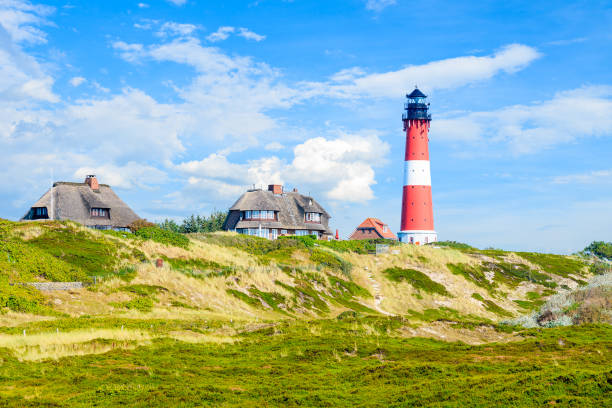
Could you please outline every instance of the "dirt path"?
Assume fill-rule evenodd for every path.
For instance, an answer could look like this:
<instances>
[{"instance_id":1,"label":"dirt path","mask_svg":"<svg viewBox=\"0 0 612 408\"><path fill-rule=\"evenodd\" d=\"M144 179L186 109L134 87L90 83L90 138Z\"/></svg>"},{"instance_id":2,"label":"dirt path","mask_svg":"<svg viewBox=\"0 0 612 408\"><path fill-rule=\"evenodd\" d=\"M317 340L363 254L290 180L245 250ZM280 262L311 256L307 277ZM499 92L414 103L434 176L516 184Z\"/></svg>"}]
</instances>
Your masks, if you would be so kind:
<instances>
[{"instance_id":1,"label":"dirt path","mask_svg":"<svg viewBox=\"0 0 612 408\"><path fill-rule=\"evenodd\" d=\"M380 291L380 287L379 283L375 280L372 272L368 268L367 273L368 279L370 282L374 292L375 309L382 314L390 316L393 316L393 314L383 310L380 306L384 297L382 295Z\"/></svg>"}]
</instances>

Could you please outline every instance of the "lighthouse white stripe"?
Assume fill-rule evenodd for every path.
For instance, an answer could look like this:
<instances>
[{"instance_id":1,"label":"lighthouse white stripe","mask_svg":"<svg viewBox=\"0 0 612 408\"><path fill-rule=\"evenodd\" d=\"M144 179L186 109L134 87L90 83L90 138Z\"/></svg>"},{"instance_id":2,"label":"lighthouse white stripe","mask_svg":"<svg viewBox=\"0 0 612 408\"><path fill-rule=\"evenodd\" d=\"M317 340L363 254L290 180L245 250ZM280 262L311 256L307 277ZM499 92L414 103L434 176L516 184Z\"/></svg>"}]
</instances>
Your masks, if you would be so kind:
<instances>
[{"instance_id":1,"label":"lighthouse white stripe","mask_svg":"<svg viewBox=\"0 0 612 408\"><path fill-rule=\"evenodd\" d=\"M404 178L404 185L420 185L431 186L430 162L427 160L409 160L405 161Z\"/></svg>"}]
</instances>

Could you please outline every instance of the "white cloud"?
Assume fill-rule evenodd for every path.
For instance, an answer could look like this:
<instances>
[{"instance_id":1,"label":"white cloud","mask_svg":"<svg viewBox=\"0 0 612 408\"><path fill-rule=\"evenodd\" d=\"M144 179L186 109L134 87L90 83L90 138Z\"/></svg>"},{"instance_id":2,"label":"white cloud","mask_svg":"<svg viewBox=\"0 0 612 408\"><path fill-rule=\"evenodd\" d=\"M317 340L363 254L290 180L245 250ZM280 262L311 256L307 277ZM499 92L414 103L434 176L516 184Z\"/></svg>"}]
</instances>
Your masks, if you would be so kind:
<instances>
[{"instance_id":1,"label":"white cloud","mask_svg":"<svg viewBox=\"0 0 612 408\"><path fill-rule=\"evenodd\" d=\"M169 2L177 6L181 6L187 3L187 0L166 0Z\"/></svg>"},{"instance_id":2,"label":"white cloud","mask_svg":"<svg viewBox=\"0 0 612 408\"><path fill-rule=\"evenodd\" d=\"M254 32L253 32L246 28L240 28L238 29L238 33L237 35L244 38L249 40L253 40L257 42L259 42L265 39L267 37L264 35L260 35Z\"/></svg>"},{"instance_id":3,"label":"white cloud","mask_svg":"<svg viewBox=\"0 0 612 408\"><path fill-rule=\"evenodd\" d=\"M389 145L381 140L375 132L363 135L350 135L346 134L334 139L328 139L321 137L310 139L295 147L293 161L287 170L289 181L313 187L320 191L324 191L328 198L341 201L362 202L373 199L374 195L371 187L376 183L374 168L385 164L385 158L389 151Z\"/></svg>"},{"instance_id":4,"label":"white cloud","mask_svg":"<svg viewBox=\"0 0 612 408\"><path fill-rule=\"evenodd\" d=\"M217 42L225 40L233 33L248 40L253 40L257 42L264 40L267 36L258 34L248 29L243 27L237 28L230 26L220 26L216 32L212 33L205 38L211 42Z\"/></svg>"},{"instance_id":5,"label":"white cloud","mask_svg":"<svg viewBox=\"0 0 612 408\"><path fill-rule=\"evenodd\" d=\"M612 183L612 169L607 170L597 170L585 173L575 174L560 176L553 178L553 184L585 184Z\"/></svg>"},{"instance_id":6,"label":"white cloud","mask_svg":"<svg viewBox=\"0 0 612 408\"><path fill-rule=\"evenodd\" d=\"M527 105L516 105L489 112L477 112L446 119L437 119L432 125L432 137L443 140L458 141L468 141L501 145L503 149L509 148L516 154L534 153L558 144L571 142L580 138L612 135L612 86L590 86L568 91L557 93L552 99Z\"/></svg>"},{"instance_id":7,"label":"white cloud","mask_svg":"<svg viewBox=\"0 0 612 408\"><path fill-rule=\"evenodd\" d=\"M589 39L585 37L576 37L578 38L573 38L569 39L552 41L546 43L547 45L560 46L572 45L573 44L585 42Z\"/></svg>"},{"instance_id":8,"label":"white cloud","mask_svg":"<svg viewBox=\"0 0 612 408\"><path fill-rule=\"evenodd\" d=\"M10 36L12 40L18 43L24 42L33 43L42 43L46 42L46 34L36 26L51 24L45 19L56 10L52 7L41 5L34 5L27 1L13 0L4 0L0 2L0 24Z\"/></svg>"},{"instance_id":9,"label":"white cloud","mask_svg":"<svg viewBox=\"0 0 612 408\"><path fill-rule=\"evenodd\" d=\"M403 91L417 84L426 91L454 88L478 81L489 79L502 72L513 73L523 68L540 56L534 48L519 44L513 44L504 47L492 55L479 57L475 56L465 56L435 61L422 65L414 65L395 71L365 75L361 68L344 69L332 77L332 82L326 85L329 96L347 98L364 96L375 97L395 97Z\"/></svg>"},{"instance_id":10,"label":"white cloud","mask_svg":"<svg viewBox=\"0 0 612 408\"><path fill-rule=\"evenodd\" d=\"M168 178L165 172L155 167L135 162L130 162L120 166L107 163L92 167L92 166L81 167L74 171L73 176L74 180L80 180L84 179L86 175L95 174L100 182L118 188L131 189L136 187L141 188L150 189L154 186L166 182Z\"/></svg>"},{"instance_id":11,"label":"white cloud","mask_svg":"<svg viewBox=\"0 0 612 408\"><path fill-rule=\"evenodd\" d=\"M8 29L14 31L11 35L3 22L0 26L0 95L2 100L10 101L9 105L13 105L17 103L30 105L39 102L56 102L60 100L53 92L53 78L47 74L37 60L23 51L17 41L23 40L23 36L15 35L15 30L25 33L31 32L25 26L19 25L17 29L13 27ZM0 14L0 22L2 17Z\"/></svg>"},{"instance_id":12,"label":"white cloud","mask_svg":"<svg viewBox=\"0 0 612 408\"><path fill-rule=\"evenodd\" d=\"M396 4L398 2L395 0L367 0L366 3L366 9L378 12L389 6Z\"/></svg>"},{"instance_id":13,"label":"white cloud","mask_svg":"<svg viewBox=\"0 0 612 408\"><path fill-rule=\"evenodd\" d=\"M198 29L198 26L192 24L188 24L172 22L164 22L160 28L157 34L160 36L188 36Z\"/></svg>"},{"instance_id":14,"label":"white cloud","mask_svg":"<svg viewBox=\"0 0 612 408\"><path fill-rule=\"evenodd\" d=\"M277 151L282 150L286 147L284 145L278 142L271 142L265 145L265 149L269 151Z\"/></svg>"},{"instance_id":15,"label":"white cloud","mask_svg":"<svg viewBox=\"0 0 612 408\"><path fill-rule=\"evenodd\" d=\"M138 7L141 8L149 8L150 6L149 4L143 3L138 3Z\"/></svg>"},{"instance_id":16,"label":"white cloud","mask_svg":"<svg viewBox=\"0 0 612 408\"><path fill-rule=\"evenodd\" d=\"M112 47L116 50L120 51L120 56L127 61L131 62L135 62L142 58L145 54L144 51L144 47L142 44L134 43L130 44L123 41L117 41L112 43Z\"/></svg>"},{"instance_id":17,"label":"white cloud","mask_svg":"<svg viewBox=\"0 0 612 408\"><path fill-rule=\"evenodd\" d=\"M275 156L246 161L243 165L230 162L225 155L216 153L198 161L193 161L177 164L176 169L192 176L190 184L199 185L203 188L209 188L203 180L214 180L241 191L249 185L264 186L277 183L290 183L315 194L319 193L332 200L348 202L364 202L374 198L372 187L375 183L375 168L384 164L389 150L389 145L381 140L375 132L369 132L363 135L355 135L343 134L334 138L317 137L309 139L294 148L293 160L289 163Z\"/></svg>"},{"instance_id":18,"label":"white cloud","mask_svg":"<svg viewBox=\"0 0 612 408\"><path fill-rule=\"evenodd\" d=\"M74 77L69 80L69 81L72 86L77 87L85 82L87 80L83 77L82 77L78 76L80 77Z\"/></svg>"},{"instance_id":19,"label":"white cloud","mask_svg":"<svg viewBox=\"0 0 612 408\"><path fill-rule=\"evenodd\" d=\"M218 28L217 32L212 33L206 37L208 41L212 42L216 42L226 40L230 35L231 34L235 32L235 27L227 26L223 26Z\"/></svg>"}]
</instances>

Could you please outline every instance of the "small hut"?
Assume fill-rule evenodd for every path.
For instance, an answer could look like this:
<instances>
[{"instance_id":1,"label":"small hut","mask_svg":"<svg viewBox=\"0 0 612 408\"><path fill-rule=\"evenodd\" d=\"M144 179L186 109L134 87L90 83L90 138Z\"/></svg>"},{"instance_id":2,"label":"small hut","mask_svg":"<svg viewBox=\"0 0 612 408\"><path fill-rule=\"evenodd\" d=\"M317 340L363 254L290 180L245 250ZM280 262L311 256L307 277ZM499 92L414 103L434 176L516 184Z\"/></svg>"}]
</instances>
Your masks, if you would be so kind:
<instances>
[{"instance_id":1,"label":"small hut","mask_svg":"<svg viewBox=\"0 0 612 408\"><path fill-rule=\"evenodd\" d=\"M88 227L97 229L128 230L129 225L140 218L130 207L118 197L109 185L99 184L95 175L88 175L83 183L67 182L55 182L52 187L34 204L20 221L45 220L69 220L77 222Z\"/></svg>"}]
</instances>

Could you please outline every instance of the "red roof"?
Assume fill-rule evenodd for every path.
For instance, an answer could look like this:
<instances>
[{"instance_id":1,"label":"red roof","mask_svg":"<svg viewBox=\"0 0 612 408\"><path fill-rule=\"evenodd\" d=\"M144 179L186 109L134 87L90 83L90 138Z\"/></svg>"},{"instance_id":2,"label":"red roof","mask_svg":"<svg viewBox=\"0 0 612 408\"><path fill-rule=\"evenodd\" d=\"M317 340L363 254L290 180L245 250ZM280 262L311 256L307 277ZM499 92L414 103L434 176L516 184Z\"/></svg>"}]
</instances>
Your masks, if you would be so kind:
<instances>
[{"instance_id":1,"label":"red roof","mask_svg":"<svg viewBox=\"0 0 612 408\"><path fill-rule=\"evenodd\" d=\"M351 235L348 239L362 239L367 238L363 235L363 231L368 230L374 230L378 234L380 238L393 239L398 239L395 235L388 226L388 225L376 218L366 218L356 229Z\"/></svg>"}]
</instances>

